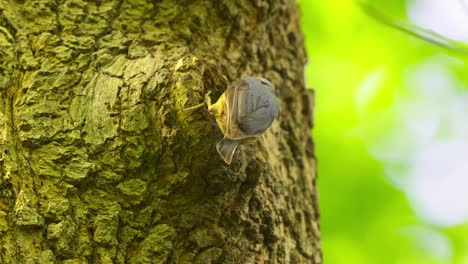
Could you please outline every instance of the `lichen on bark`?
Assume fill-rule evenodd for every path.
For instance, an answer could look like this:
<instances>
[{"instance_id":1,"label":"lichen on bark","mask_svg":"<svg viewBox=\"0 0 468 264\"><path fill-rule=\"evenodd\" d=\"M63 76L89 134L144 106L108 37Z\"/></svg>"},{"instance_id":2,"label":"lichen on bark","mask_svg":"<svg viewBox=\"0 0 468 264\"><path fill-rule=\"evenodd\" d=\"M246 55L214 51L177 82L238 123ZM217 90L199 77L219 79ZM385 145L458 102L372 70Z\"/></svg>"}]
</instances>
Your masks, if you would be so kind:
<instances>
[{"instance_id":1,"label":"lichen on bark","mask_svg":"<svg viewBox=\"0 0 468 264\"><path fill-rule=\"evenodd\" d=\"M310 136L313 96L304 86L302 74L305 58L296 3L292 0L178 1L113 0L95 1L72 0L10 1L0 0L0 214L0 263L321 263L314 153ZM256 144L241 147L231 166L226 166L216 152L215 144L222 136L214 120L205 109L182 111L201 102L209 91L216 100L231 81L247 75L260 75L272 81L278 89L282 114Z\"/></svg>"}]
</instances>

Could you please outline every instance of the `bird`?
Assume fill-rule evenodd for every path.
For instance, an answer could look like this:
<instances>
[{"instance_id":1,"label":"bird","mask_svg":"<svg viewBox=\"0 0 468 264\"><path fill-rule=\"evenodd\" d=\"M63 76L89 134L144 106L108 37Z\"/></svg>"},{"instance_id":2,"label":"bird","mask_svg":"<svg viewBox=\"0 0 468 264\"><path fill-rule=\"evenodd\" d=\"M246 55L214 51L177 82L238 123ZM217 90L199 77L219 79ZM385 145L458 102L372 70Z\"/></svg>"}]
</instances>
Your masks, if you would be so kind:
<instances>
[{"instance_id":1,"label":"bird","mask_svg":"<svg viewBox=\"0 0 468 264\"><path fill-rule=\"evenodd\" d=\"M252 76L247 76L231 83L223 94L219 98L216 103L212 104L208 94L208 111L214 116L219 127L225 137L217 143L216 148L218 152L226 164L231 164L235 152L239 145L253 143L263 133L270 127L273 122L280 114L280 107L275 92L275 88L273 84L265 78Z\"/></svg>"}]
</instances>

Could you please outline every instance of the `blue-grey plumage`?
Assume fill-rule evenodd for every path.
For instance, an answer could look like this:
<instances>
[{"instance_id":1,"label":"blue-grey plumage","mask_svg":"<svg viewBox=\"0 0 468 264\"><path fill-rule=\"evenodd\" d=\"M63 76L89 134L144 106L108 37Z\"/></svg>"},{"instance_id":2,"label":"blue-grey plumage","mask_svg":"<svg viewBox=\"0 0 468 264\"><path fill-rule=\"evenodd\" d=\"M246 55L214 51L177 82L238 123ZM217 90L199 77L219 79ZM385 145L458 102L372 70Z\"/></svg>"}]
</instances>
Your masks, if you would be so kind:
<instances>
[{"instance_id":1,"label":"blue-grey plumage","mask_svg":"<svg viewBox=\"0 0 468 264\"><path fill-rule=\"evenodd\" d=\"M279 114L280 110L275 94L274 87L269 81L263 78L248 76L232 83L215 104L209 107L209 111L214 112L218 124L225 137L217 145L218 152L222 157L226 163L230 164L232 160L233 155L240 144L251 141L250 139L254 139L265 131Z\"/></svg>"}]
</instances>

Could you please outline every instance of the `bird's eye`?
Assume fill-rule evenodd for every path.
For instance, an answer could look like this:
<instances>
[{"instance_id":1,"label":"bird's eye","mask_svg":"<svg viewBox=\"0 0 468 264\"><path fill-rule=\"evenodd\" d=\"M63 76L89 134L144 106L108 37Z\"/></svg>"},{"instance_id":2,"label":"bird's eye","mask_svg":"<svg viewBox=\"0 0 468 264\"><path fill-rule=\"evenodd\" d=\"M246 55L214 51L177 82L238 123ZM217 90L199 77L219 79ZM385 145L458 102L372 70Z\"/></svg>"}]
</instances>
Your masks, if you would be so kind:
<instances>
[{"instance_id":1,"label":"bird's eye","mask_svg":"<svg viewBox=\"0 0 468 264\"><path fill-rule=\"evenodd\" d=\"M261 83L268 86L270 85L265 81L261 80Z\"/></svg>"}]
</instances>

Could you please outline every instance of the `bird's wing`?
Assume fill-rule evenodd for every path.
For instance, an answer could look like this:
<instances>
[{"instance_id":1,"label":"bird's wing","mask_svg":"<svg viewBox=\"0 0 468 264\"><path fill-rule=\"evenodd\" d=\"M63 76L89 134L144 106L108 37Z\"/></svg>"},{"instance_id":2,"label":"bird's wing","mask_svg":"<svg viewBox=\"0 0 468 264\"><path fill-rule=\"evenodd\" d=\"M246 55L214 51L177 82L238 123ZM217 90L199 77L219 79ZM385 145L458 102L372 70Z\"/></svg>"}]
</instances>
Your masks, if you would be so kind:
<instances>
[{"instance_id":1,"label":"bird's wing","mask_svg":"<svg viewBox=\"0 0 468 264\"><path fill-rule=\"evenodd\" d=\"M226 135L231 138L237 138L237 139L245 137L239 127L237 121L242 112L245 111L245 107L249 105L249 104L245 102L245 98L248 93L248 83L242 80L237 81L239 82L234 83L230 86L226 92Z\"/></svg>"},{"instance_id":2,"label":"bird's wing","mask_svg":"<svg viewBox=\"0 0 468 264\"><path fill-rule=\"evenodd\" d=\"M263 132L270 126L274 119L271 115L271 110L267 105L256 109L255 111L240 117L239 122L239 126L242 131L247 135L255 135L259 134Z\"/></svg>"},{"instance_id":3,"label":"bird's wing","mask_svg":"<svg viewBox=\"0 0 468 264\"><path fill-rule=\"evenodd\" d=\"M268 90L261 92L257 91L258 92L249 94L247 100L243 100L249 104L246 107L246 111L239 115L238 122L240 128L245 134L250 135L254 135L259 134L263 132L270 126L274 119L278 116L279 112L279 107L276 101L275 96L267 91Z\"/></svg>"},{"instance_id":4,"label":"bird's wing","mask_svg":"<svg viewBox=\"0 0 468 264\"><path fill-rule=\"evenodd\" d=\"M276 102L275 96L262 87L252 87L246 82L242 80L240 82L230 87L226 93L226 110L229 111L227 115L226 134L230 139L239 139L249 137L260 134L268 128L279 113L279 107Z\"/></svg>"}]
</instances>

